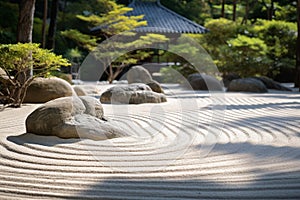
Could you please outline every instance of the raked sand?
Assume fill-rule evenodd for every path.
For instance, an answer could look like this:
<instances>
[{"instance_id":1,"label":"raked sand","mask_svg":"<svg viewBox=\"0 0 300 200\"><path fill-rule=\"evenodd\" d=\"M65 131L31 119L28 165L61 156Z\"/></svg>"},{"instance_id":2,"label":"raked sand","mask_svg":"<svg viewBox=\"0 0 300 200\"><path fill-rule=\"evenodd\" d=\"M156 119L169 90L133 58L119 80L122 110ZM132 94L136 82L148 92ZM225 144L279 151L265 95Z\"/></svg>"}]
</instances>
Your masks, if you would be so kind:
<instances>
[{"instance_id":1,"label":"raked sand","mask_svg":"<svg viewBox=\"0 0 300 200\"><path fill-rule=\"evenodd\" d=\"M161 104L125 105L104 105L106 116L115 121L116 125L128 132L130 137L99 141L73 139L65 140L54 137L43 137L25 133L25 120L27 115L40 105L25 105L19 109L6 109L0 113L0 199L163 199L300 199L300 92L279 92L271 91L267 94L230 93L214 95L203 92L195 93L170 85L166 90L169 102Z\"/></svg>"}]
</instances>

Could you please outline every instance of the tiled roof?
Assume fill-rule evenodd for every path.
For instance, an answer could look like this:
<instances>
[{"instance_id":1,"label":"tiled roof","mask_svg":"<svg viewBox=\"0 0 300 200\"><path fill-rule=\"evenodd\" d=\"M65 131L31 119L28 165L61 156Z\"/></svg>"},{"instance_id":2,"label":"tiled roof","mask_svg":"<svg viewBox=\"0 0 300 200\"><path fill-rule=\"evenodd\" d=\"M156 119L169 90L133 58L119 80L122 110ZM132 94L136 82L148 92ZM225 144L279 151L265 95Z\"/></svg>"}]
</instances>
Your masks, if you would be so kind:
<instances>
[{"instance_id":1,"label":"tiled roof","mask_svg":"<svg viewBox=\"0 0 300 200\"><path fill-rule=\"evenodd\" d=\"M134 8L132 9L134 10L129 12L125 15L129 16L144 15L144 18L147 22L147 26L140 27L136 28L136 32L144 32L167 33L204 33L208 31L206 28L180 15L172 11L161 5L159 1L133 1L128 7Z\"/></svg>"}]
</instances>

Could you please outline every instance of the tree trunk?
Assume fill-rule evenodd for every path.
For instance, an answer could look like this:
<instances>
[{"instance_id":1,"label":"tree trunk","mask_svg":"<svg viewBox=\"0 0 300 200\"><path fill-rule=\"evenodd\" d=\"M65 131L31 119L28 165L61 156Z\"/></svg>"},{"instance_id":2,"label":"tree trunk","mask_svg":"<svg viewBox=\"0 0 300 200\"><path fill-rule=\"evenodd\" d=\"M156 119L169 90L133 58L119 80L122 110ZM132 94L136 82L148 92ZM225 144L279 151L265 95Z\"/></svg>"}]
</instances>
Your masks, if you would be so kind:
<instances>
[{"instance_id":1,"label":"tree trunk","mask_svg":"<svg viewBox=\"0 0 300 200\"><path fill-rule=\"evenodd\" d=\"M43 17L42 32L42 48L45 48L46 46L46 34L47 20L48 4L48 0L44 0L44 13Z\"/></svg>"},{"instance_id":2,"label":"tree trunk","mask_svg":"<svg viewBox=\"0 0 300 200\"><path fill-rule=\"evenodd\" d=\"M236 21L236 12L237 4L237 0L233 0L233 21Z\"/></svg>"},{"instance_id":3,"label":"tree trunk","mask_svg":"<svg viewBox=\"0 0 300 200\"><path fill-rule=\"evenodd\" d=\"M55 38L56 28L57 18L59 7L59 0L53 0L52 2L51 9L50 24L48 32L47 48L48 49L54 49L55 47Z\"/></svg>"},{"instance_id":4,"label":"tree trunk","mask_svg":"<svg viewBox=\"0 0 300 200\"><path fill-rule=\"evenodd\" d=\"M222 4L221 15L222 18L225 18L225 0L222 0L221 3Z\"/></svg>"},{"instance_id":5,"label":"tree trunk","mask_svg":"<svg viewBox=\"0 0 300 200\"><path fill-rule=\"evenodd\" d=\"M19 11L17 37L17 41L23 43L32 42L32 33L34 16L35 6L35 0L21 0L19 6Z\"/></svg>"},{"instance_id":6,"label":"tree trunk","mask_svg":"<svg viewBox=\"0 0 300 200\"><path fill-rule=\"evenodd\" d=\"M299 93L300 91L300 0L298 0L297 9L297 19L298 33L296 45L297 48L296 53L296 74L295 83L295 87L299 87Z\"/></svg>"},{"instance_id":7,"label":"tree trunk","mask_svg":"<svg viewBox=\"0 0 300 200\"><path fill-rule=\"evenodd\" d=\"M63 4L62 13L62 23L64 24L65 23L65 19L67 7L67 0L64 0Z\"/></svg>"},{"instance_id":8,"label":"tree trunk","mask_svg":"<svg viewBox=\"0 0 300 200\"><path fill-rule=\"evenodd\" d=\"M249 4L249 0L246 0L245 13L245 15L242 21L242 24L247 24L249 13L250 8Z\"/></svg>"},{"instance_id":9,"label":"tree trunk","mask_svg":"<svg viewBox=\"0 0 300 200\"><path fill-rule=\"evenodd\" d=\"M269 6L264 0L263 1L263 3L265 7L267 10L267 18L268 20L272 20L273 19L274 9L274 0L271 0L271 2Z\"/></svg>"},{"instance_id":10,"label":"tree trunk","mask_svg":"<svg viewBox=\"0 0 300 200\"><path fill-rule=\"evenodd\" d=\"M271 3L270 7L268 9L268 20L272 21L274 12L274 1L272 0Z\"/></svg>"}]
</instances>

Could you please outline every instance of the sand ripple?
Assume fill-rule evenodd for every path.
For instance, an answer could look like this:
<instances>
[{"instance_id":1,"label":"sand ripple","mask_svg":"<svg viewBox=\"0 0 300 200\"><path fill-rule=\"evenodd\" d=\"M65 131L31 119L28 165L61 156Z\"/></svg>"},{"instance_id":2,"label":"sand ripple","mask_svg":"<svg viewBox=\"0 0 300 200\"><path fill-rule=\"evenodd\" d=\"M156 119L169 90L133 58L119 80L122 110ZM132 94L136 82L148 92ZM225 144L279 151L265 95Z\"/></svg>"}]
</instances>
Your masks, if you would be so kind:
<instances>
[{"instance_id":1,"label":"sand ripple","mask_svg":"<svg viewBox=\"0 0 300 200\"><path fill-rule=\"evenodd\" d=\"M119 105L114 108L105 104L105 108L108 117L114 120L117 125L130 132L131 137L102 141L80 140L74 139L64 140L53 137L36 136L31 134L24 134L24 121L27 115L38 106L28 105L20 109L7 109L0 113L0 199L162 199L300 199L300 95L295 93L279 93L259 95L255 94L226 94L226 108L224 122L221 116L215 115L211 99L206 95L198 94L198 98L189 98L189 94L185 93L177 96L169 96L169 102L152 108L151 104L128 107ZM216 122L221 131L209 131L207 127ZM189 106L182 105L176 108L178 101ZM190 104L191 99L195 102Z\"/></svg>"}]
</instances>

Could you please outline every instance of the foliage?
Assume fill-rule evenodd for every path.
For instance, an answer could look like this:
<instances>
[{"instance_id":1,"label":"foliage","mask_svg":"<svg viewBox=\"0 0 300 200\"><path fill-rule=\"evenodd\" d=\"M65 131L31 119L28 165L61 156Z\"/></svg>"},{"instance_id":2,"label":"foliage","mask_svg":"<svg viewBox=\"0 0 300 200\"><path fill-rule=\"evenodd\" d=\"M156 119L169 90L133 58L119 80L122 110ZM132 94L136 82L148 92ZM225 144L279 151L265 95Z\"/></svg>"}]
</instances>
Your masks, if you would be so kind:
<instances>
[{"instance_id":1,"label":"foliage","mask_svg":"<svg viewBox=\"0 0 300 200\"><path fill-rule=\"evenodd\" d=\"M269 59L266 56L267 50L267 46L264 41L258 38L251 38L247 36L242 35L238 35L238 37L234 39L228 40L228 47L223 46L221 49L222 55L220 59L221 70L223 73L227 73L234 72L239 75L243 77L259 75L266 75L269 71L268 67L269 63Z\"/></svg>"},{"instance_id":2,"label":"foliage","mask_svg":"<svg viewBox=\"0 0 300 200\"><path fill-rule=\"evenodd\" d=\"M65 57L67 58L72 62L79 64L81 59L82 59L83 56L81 51L77 48L73 48L75 49L69 49L66 54Z\"/></svg>"},{"instance_id":3,"label":"foliage","mask_svg":"<svg viewBox=\"0 0 300 200\"><path fill-rule=\"evenodd\" d=\"M198 56L199 56L200 51L197 47L193 46L185 39L187 38L184 34L183 37L179 37L177 40L178 43L170 44L168 49L169 51L162 56L167 58L165 59L171 61L175 64L172 66L170 66L169 71L166 69L163 70L163 73L172 73L172 70L176 70L183 76L187 78L188 76L189 75L198 72L194 65L193 64L188 62L185 58L194 58ZM173 53L177 52L176 53L176 54Z\"/></svg>"},{"instance_id":4,"label":"foliage","mask_svg":"<svg viewBox=\"0 0 300 200\"><path fill-rule=\"evenodd\" d=\"M209 29L209 33L205 34L199 36L194 38L199 41L199 42L212 58L215 62L216 65L221 69L225 69L224 64L225 66L225 61L223 60L226 55L230 50L228 45L228 41L237 37L237 35L241 32L245 32L244 27L244 26L237 22L234 22L230 20L223 18L219 18L221 19L213 19L206 22L205 27Z\"/></svg>"},{"instance_id":5,"label":"foliage","mask_svg":"<svg viewBox=\"0 0 300 200\"><path fill-rule=\"evenodd\" d=\"M297 12L296 6L297 2L295 1L290 1L282 0L278 3L275 16L276 21L277 20L286 20L291 22L295 22L297 21L295 13Z\"/></svg>"},{"instance_id":6,"label":"foliage","mask_svg":"<svg viewBox=\"0 0 300 200\"><path fill-rule=\"evenodd\" d=\"M295 66L295 57L296 47L297 31L297 27L295 23L274 20L270 21L264 20L258 20L254 27L254 35L263 40L266 44L268 48L267 55L272 61L271 65L273 71L277 71L281 68L290 68Z\"/></svg>"},{"instance_id":7,"label":"foliage","mask_svg":"<svg viewBox=\"0 0 300 200\"><path fill-rule=\"evenodd\" d=\"M162 74L162 81L166 83L183 83L182 80L186 80L182 78L182 73L181 75L182 69L180 69L180 66L173 65L173 66L164 67L160 69L160 73Z\"/></svg>"},{"instance_id":8,"label":"foliage","mask_svg":"<svg viewBox=\"0 0 300 200\"><path fill-rule=\"evenodd\" d=\"M1 20L0 21L0 43L4 44L11 43L15 42L16 40L17 23L18 19L18 6L15 4L10 3L5 1L0 1L0 19L3 19Z\"/></svg>"},{"instance_id":9,"label":"foliage","mask_svg":"<svg viewBox=\"0 0 300 200\"><path fill-rule=\"evenodd\" d=\"M34 18L33 31L32 36L33 34L32 38L32 42L34 43L38 43L42 41L42 23L43 23L41 19L39 18Z\"/></svg>"},{"instance_id":10,"label":"foliage","mask_svg":"<svg viewBox=\"0 0 300 200\"><path fill-rule=\"evenodd\" d=\"M65 6L62 12L59 13L58 29L61 30L75 29L79 30L83 32L87 30L88 26L75 16L80 15L86 16L93 15L98 15L106 13L112 10L116 4L113 1L109 0L78 0L80 1L76 1L68 2Z\"/></svg>"},{"instance_id":11,"label":"foliage","mask_svg":"<svg viewBox=\"0 0 300 200\"><path fill-rule=\"evenodd\" d=\"M296 36L296 23L274 20L270 21L261 19L252 25L240 25L240 18L235 22L222 18L209 21L204 25L210 29L209 33L197 37L198 41L207 50L214 60L216 64L223 73L227 73L233 71L240 74L240 76L258 75L267 75L274 78L279 72L286 68L292 68L295 66Z\"/></svg>"},{"instance_id":12,"label":"foliage","mask_svg":"<svg viewBox=\"0 0 300 200\"><path fill-rule=\"evenodd\" d=\"M68 49L74 48L78 45L69 39L66 39L66 37L61 36L61 31L72 29L76 29L83 33L87 34L91 31L89 25L76 17L77 15L81 15L88 16L92 14L100 15L101 14L106 13L112 9L115 4L112 0L79 0L75 1L66 1L60 4L60 9L58 14L57 25L57 31L55 37L55 47L54 52L58 53L63 55L67 53ZM88 54L84 49L80 49L84 54Z\"/></svg>"},{"instance_id":13,"label":"foliage","mask_svg":"<svg viewBox=\"0 0 300 200\"><path fill-rule=\"evenodd\" d=\"M130 17L123 15L132 9L120 5L114 4L113 6L113 10L107 13L100 16L95 14L92 14L88 16L81 15L77 15L77 18L87 23L92 27L99 27L102 33L95 36L83 33L78 30L74 29L70 29L62 32L61 34L66 37L73 40L80 46L90 51L94 50L98 44L98 42L106 39L111 36L122 32L131 30L139 26L146 25L146 21L140 21L144 16L134 16Z\"/></svg>"},{"instance_id":14,"label":"foliage","mask_svg":"<svg viewBox=\"0 0 300 200\"><path fill-rule=\"evenodd\" d=\"M168 40L165 36L156 34L149 34L137 36L137 34L130 31L137 27L142 26L147 24L147 22L142 20L143 16L127 16L124 14L133 9L115 4L112 10L107 13L100 16L98 15L92 14L88 16L80 15L76 16L87 23L92 27L99 27L101 34L93 35L86 34L74 29L63 31L62 35L75 41L80 46L90 51L93 51L93 55L95 55L96 59L100 61L104 67L108 66L108 70L106 72L108 76L108 81L111 83L121 72L123 68L131 64L135 64L140 60L144 59L152 54L150 51L136 50L132 52L127 52L128 49L140 49L150 44L164 42ZM106 43L102 43L99 47L98 43L110 38L112 35L115 38Z\"/></svg>"},{"instance_id":15,"label":"foliage","mask_svg":"<svg viewBox=\"0 0 300 200\"><path fill-rule=\"evenodd\" d=\"M130 11L132 11L132 8L124 7L120 5L116 5L114 9L106 14L101 16L95 15L91 15L87 17L82 15L78 15L77 17L82 20L87 22L95 26L100 26L100 28L103 33L104 37L109 37L117 34L121 32L132 30L137 27L147 25L147 21L141 21L143 17L142 15L136 16L125 16L124 14Z\"/></svg>"},{"instance_id":16,"label":"foliage","mask_svg":"<svg viewBox=\"0 0 300 200\"><path fill-rule=\"evenodd\" d=\"M209 31L209 33L204 35L203 36L205 47L208 51L208 52L213 54L217 54L217 50L215 47L226 44L228 39L234 38L237 34L237 23L234 22L230 20L223 18L219 18L221 19L215 19L208 21L205 25L205 26Z\"/></svg>"},{"instance_id":17,"label":"foliage","mask_svg":"<svg viewBox=\"0 0 300 200\"><path fill-rule=\"evenodd\" d=\"M268 75L273 75L280 71L291 71L295 64L295 52L296 47L295 39L296 37L295 30L297 0L257 0L237 1L236 11L237 17L237 22L231 22L233 11L233 0L225 0L225 19L219 19L221 15L221 5L222 1L218 0L160 0L163 5L179 14L200 24L205 24L205 27L209 29L210 33L198 36L197 39L202 46L207 50L221 69L225 69L224 53L228 53L234 49L228 46L230 40L235 39L240 35L263 40L267 46L267 52L265 57L271 62L263 68L269 69ZM129 9L118 4L122 3L127 5L131 0L84 0L68 1L61 1L57 27L58 31L55 38L56 43L54 51L61 54L66 55L69 49L77 49L82 52L83 57L89 53L86 49L92 50L99 43L122 29L129 29L123 19L121 13L125 13ZM16 42L16 38L18 15L18 1L2 0L0 3L0 18L5 20L0 20L0 43L4 44ZM41 42L41 19L43 16L43 1L36 1L36 8L33 35L33 42ZM100 25L102 34L90 35L90 28ZM247 24L241 25L242 20L246 15L248 8ZM68 30L67 37L61 37L60 31ZM152 54L144 51L142 57ZM110 10L110 21L107 17ZM138 22L145 23L140 18ZM174 56L169 59L179 59ZM263 19L272 19L272 21L262 20ZM121 62L117 61L114 66ZM118 24L119 21L123 23Z\"/></svg>"},{"instance_id":18,"label":"foliage","mask_svg":"<svg viewBox=\"0 0 300 200\"><path fill-rule=\"evenodd\" d=\"M27 88L34 78L38 76L48 76L51 70L57 70L61 66L68 66L69 64L67 60L62 58L62 56L58 56L48 50L39 48L39 44L25 43L14 44L0 45L0 66L3 68L7 75L7 77L1 77L1 83L2 87L1 96L2 101L11 106L16 107L20 107L26 94ZM31 74L31 69L33 69L33 74Z\"/></svg>"},{"instance_id":19,"label":"foliage","mask_svg":"<svg viewBox=\"0 0 300 200\"><path fill-rule=\"evenodd\" d=\"M178 0L161 0L162 5L163 5L181 15L200 24L204 24L205 20L211 17L211 11L210 2L206 0L190 0L186 1Z\"/></svg>"}]
</instances>

